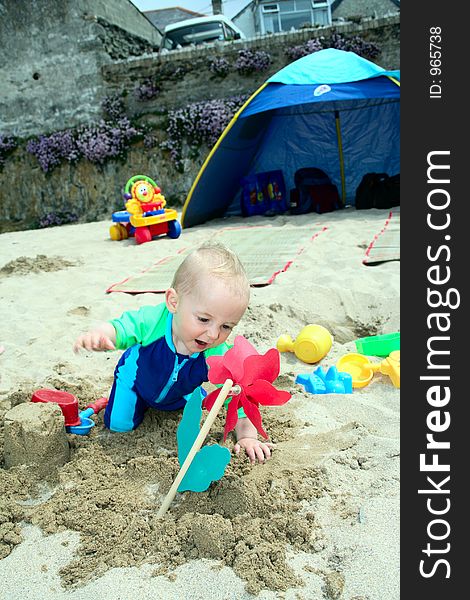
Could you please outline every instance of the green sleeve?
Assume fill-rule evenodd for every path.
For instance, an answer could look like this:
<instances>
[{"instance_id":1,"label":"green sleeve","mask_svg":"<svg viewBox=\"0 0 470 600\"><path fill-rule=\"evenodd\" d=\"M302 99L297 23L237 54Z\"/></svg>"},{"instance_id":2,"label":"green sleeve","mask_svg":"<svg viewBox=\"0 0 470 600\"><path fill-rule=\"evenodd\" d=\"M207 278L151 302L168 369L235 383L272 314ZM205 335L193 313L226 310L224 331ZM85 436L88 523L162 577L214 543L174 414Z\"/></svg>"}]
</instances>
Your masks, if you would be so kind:
<instances>
[{"instance_id":1,"label":"green sleeve","mask_svg":"<svg viewBox=\"0 0 470 600\"><path fill-rule=\"evenodd\" d=\"M241 408L238 408L237 413L239 419L242 418L246 418L246 415L244 411L243 407L239 407ZM225 400L224 405L225 409L227 409L230 401L230 397L229 397Z\"/></svg>"},{"instance_id":2,"label":"green sleeve","mask_svg":"<svg viewBox=\"0 0 470 600\"><path fill-rule=\"evenodd\" d=\"M118 318L110 321L116 331L116 349L125 349L137 343L139 343L145 346L165 335L166 320L168 311L164 302L156 306L144 306L136 311L126 311Z\"/></svg>"},{"instance_id":3,"label":"green sleeve","mask_svg":"<svg viewBox=\"0 0 470 600\"><path fill-rule=\"evenodd\" d=\"M231 345L226 342L224 342L224 343L204 351L204 354L206 358L210 356L220 356L225 354L229 349L233 347L233 345Z\"/></svg>"}]
</instances>

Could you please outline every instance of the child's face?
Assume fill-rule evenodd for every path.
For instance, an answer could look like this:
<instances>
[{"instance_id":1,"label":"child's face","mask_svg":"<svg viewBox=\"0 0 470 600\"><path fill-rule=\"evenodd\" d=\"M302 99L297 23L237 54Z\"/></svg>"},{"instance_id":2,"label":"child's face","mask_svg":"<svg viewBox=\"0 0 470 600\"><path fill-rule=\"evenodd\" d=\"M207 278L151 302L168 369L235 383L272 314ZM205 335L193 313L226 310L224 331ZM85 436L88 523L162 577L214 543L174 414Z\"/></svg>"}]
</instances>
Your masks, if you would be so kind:
<instances>
[{"instance_id":1,"label":"child's face","mask_svg":"<svg viewBox=\"0 0 470 600\"><path fill-rule=\"evenodd\" d=\"M236 294L233 294L225 283L219 279L207 276L200 281L196 289L187 294L181 295L171 288L166 293L166 303L168 308L173 314L173 339L177 352L184 354L192 354L196 352L200 352L223 343L240 320L247 307L247 301Z\"/></svg>"}]
</instances>

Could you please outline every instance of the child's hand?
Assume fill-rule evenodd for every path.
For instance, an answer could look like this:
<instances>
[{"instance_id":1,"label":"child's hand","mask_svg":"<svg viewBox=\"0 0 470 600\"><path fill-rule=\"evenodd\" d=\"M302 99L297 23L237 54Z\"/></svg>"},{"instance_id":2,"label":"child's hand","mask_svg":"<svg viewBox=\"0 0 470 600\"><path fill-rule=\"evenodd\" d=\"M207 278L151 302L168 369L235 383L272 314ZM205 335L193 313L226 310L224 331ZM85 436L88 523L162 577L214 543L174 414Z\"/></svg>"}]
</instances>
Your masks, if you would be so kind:
<instances>
[{"instance_id":1,"label":"child's hand","mask_svg":"<svg viewBox=\"0 0 470 600\"><path fill-rule=\"evenodd\" d=\"M262 463L271 457L271 450L274 446L270 443L261 441L255 438L245 437L238 440L234 447L234 452L238 455L243 447L251 463L255 464L257 458L260 463Z\"/></svg>"},{"instance_id":2,"label":"child's hand","mask_svg":"<svg viewBox=\"0 0 470 600\"><path fill-rule=\"evenodd\" d=\"M82 348L87 350L100 351L115 350L115 346L114 343L110 337L100 330L94 330L80 335L75 342L73 346L74 353L77 353Z\"/></svg>"}]
</instances>

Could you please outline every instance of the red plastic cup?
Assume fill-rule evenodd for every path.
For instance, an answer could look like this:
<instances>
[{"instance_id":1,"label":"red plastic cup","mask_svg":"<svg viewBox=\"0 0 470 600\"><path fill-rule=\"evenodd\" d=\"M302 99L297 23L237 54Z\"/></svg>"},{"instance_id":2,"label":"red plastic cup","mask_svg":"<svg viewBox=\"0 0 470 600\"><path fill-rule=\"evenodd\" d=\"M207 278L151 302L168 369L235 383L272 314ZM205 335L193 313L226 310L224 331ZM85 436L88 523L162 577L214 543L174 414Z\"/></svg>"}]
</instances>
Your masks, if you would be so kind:
<instances>
[{"instance_id":1,"label":"red plastic cup","mask_svg":"<svg viewBox=\"0 0 470 600\"><path fill-rule=\"evenodd\" d=\"M37 390L33 393L31 401L33 402L52 403L52 402L58 404L62 411L65 422L65 426L77 426L81 424L81 420L78 413L78 399L73 394L66 392L53 389L44 389L46 388Z\"/></svg>"}]
</instances>

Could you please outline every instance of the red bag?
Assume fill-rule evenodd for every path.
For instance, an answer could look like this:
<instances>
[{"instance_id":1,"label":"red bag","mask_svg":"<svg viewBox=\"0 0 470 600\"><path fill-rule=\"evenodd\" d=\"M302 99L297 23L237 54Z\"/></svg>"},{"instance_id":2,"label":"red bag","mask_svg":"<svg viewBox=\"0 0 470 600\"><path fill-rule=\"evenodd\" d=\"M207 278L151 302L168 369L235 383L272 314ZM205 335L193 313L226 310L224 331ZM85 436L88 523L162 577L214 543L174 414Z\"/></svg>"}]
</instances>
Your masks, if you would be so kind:
<instances>
[{"instance_id":1,"label":"red bag","mask_svg":"<svg viewBox=\"0 0 470 600\"><path fill-rule=\"evenodd\" d=\"M331 184L320 184L322 185L308 186L308 193L312 202L312 210L320 214L322 213L331 212L339 208L340 202L338 191L335 185Z\"/></svg>"},{"instance_id":2,"label":"red bag","mask_svg":"<svg viewBox=\"0 0 470 600\"><path fill-rule=\"evenodd\" d=\"M326 173L320 169L314 168L302 168L297 171L294 177L296 188L290 191L290 212L293 214L302 214L314 211L318 213L330 212L341 207L341 203L337 188L331 181Z\"/></svg>"}]
</instances>

